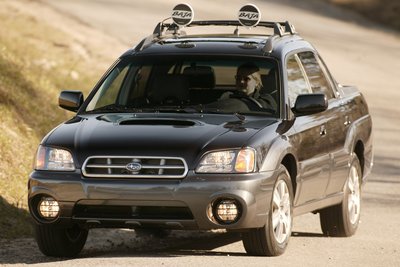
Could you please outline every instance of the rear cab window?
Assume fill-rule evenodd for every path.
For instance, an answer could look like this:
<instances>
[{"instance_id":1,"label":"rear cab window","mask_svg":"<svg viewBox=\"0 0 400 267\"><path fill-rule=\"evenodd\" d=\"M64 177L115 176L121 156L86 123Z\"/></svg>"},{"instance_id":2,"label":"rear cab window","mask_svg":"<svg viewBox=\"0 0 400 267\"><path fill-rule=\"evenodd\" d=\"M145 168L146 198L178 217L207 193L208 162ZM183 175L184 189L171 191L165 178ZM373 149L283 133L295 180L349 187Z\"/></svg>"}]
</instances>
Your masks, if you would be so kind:
<instances>
[{"instance_id":1,"label":"rear cab window","mask_svg":"<svg viewBox=\"0 0 400 267\"><path fill-rule=\"evenodd\" d=\"M311 51L306 51L290 55L287 60L286 67L288 82L288 93L290 108L294 107L295 101L298 95L303 94L322 93L326 96L327 100L334 99L338 95L334 87L334 82L330 78L321 60Z\"/></svg>"},{"instance_id":2,"label":"rear cab window","mask_svg":"<svg viewBox=\"0 0 400 267\"><path fill-rule=\"evenodd\" d=\"M320 62L311 50L306 52L302 52L298 54L298 56L303 66L308 78L313 93L321 93L325 94L328 100L336 97L332 87L332 83L328 81L326 75L321 67Z\"/></svg>"}]
</instances>

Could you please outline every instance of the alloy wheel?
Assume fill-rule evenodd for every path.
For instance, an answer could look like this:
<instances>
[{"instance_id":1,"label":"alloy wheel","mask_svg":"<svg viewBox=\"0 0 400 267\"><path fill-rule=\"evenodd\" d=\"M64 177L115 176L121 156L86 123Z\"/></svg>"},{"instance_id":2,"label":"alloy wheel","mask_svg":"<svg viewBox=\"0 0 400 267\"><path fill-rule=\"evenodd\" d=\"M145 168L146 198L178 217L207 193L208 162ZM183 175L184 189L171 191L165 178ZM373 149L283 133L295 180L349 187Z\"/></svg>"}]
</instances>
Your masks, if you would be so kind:
<instances>
[{"instance_id":1,"label":"alloy wheel","mask_svg":"<svg viewBox=\"0 0 400 267\"><path fill-rule=\"evenodd\" d=\"M279 181L274 190L273 196L272 211L271 209L272 215L272 225L275 238L278 243L283 243L288 237L291 233L291 225L292 221L291 216L291 210L290 195L288 187L286 183L283 180Z\"/></svg>"},{"instance_id":2,"label":"alloy wheel","mask_svg":"<svg viewBox=\"0 0 400 267\"><path fill-rule=\"evenodd\" d=\"M351 224L355 224L358 220L360 215L361 197L360 190L359 175L357 170L354 166L350 169L350 173L348 181L348 185L347 185L349 190L348 199L348 213Z\"/></svg>"}]
</instances>

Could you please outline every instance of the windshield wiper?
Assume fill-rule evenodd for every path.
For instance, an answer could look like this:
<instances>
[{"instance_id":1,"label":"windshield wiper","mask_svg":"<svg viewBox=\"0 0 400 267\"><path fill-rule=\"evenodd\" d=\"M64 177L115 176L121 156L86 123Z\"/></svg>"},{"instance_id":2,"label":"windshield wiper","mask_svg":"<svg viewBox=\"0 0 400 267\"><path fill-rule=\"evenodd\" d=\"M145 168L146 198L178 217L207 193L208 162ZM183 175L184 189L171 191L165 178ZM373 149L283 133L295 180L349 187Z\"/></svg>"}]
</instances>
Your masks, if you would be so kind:
<instances>
[{"instance_id":1,"label":"windshield wiper","mask_svg":"<svg viewBox=\"0 0 400 267\"><path fill-rule=\"evenodd\" d=\"M121 112L125 113L129 112L138 113L150 112L169 113L211 113L215 114L217 113L221 113L220 109L212 107L207 107L201 104L196 105L180 106L160 106L138 107L127 106L125 105L111 104L99 108L93 109L95 110L86 111L86 113L106 113L110 112L113 113Z\"/></svg>"},{"instance_id":2,"label":"windshield wiper","mask_svg":"<svg viewBox=\"0 0 400 267\"><path fill-rule=\"evenodd\" d=\"M137 108L137 110L141 110L143 112L148 112L169 113L219 113L220 111L219 109L215 108L208 108L204 106L201 104L198 105L191 105L183 106L179 105L173 106L172 105L168 106L167 105L163 106L158 106L148 107L141 109L142 108Z\"/></svg>"},{"instance_id":3,"label":"windshield wiper","mask_svg":"<svg viewBox=\"0 0 400 267\"><path fill-rule=\"evenodd\" d=\"M130 112L136 113L149 112L153 112L156 110L153 108L146 108L134 107L123 105L113 104L109 104L111 105L104 106L90 111L86 111L86 113L95 113L114 112Z\"/></svg>"},{"instance_id":4,"label":"windshield wiper","mask_svg":"<svg viewBox=\"0 0 400 267\"><path fill-rule=\"evenodd\" d=\"M88 111L85 112L88 113L94 113L111 112L124 112L126 110L126 106L119 105L115 104L111 104L109 105L108 105L98 108Z\"/></svg>"},{"instance_id":5,"label":"windshield wiper","mask_svg":"<svg viewBox=\"0 0 400 267\"><path fill-rule=\"evenodd\" d=\"M203 105L199 104L200 105L190 105L184 106L179 105L175 106L156 106L152 108L157 112L161 112L180 113L202 113L205 111Z\"/></svg>"},{"instance_id":6,"label":"windshield wiper","mask_svg":"<svg viewBox=\"0 0 400 267\"><path fill-rule=\"evenodd\" d=\"M175 113L191 113L196 112L196 110L188 108L185 108L181 106L155 106L151 108L156 112L160 112Z\"/></svg>"},{"instance_id":7,"label":"windshield wiper","mask_svg":"<svg viewBox=\"0 0 400 267\"><path fill-rule=\"evenodd\" d=\"M193 105L185 106L183 108L184 110L193 113L206 113L217 114L221 113L221 110L219 108L215 107L207 107L207 105L199 104L195 105Z\"/></svg>"}]
</instances>

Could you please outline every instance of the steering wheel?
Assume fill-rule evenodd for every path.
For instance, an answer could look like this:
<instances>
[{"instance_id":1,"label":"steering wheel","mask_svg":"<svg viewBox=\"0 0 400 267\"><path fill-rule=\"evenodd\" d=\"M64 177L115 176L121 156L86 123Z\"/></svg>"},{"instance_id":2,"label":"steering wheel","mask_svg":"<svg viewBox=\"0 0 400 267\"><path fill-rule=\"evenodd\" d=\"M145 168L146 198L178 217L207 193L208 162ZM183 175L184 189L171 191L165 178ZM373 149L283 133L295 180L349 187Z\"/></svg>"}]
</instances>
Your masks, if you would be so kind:
<instances>
[{"instance_id":1,"label":"steering wheel","mask_svg":"<svg viewBox=\"0 0 400 267\"><path fill-rule=\"evenodd\" d=\"M244 94L233 94L229 97L234 98L236 98L240 100L246 104L248 106L249 110L256 111L266 111L270 113L275 113L276 111L275 109L268 107L264 107L259 101L252 97L248 96ZM267 99L265 102L268 102L268 105L272 106Z\"/></svg>"}]
</instances>

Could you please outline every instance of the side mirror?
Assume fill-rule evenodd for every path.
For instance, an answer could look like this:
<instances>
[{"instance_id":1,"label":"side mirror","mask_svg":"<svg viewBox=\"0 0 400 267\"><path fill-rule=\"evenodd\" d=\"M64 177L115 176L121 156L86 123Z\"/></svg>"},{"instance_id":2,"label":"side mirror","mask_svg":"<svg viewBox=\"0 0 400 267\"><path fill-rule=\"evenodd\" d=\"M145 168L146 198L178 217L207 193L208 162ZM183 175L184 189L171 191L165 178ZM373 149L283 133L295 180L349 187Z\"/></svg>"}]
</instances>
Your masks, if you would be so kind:
<instances>
[{"instance_id":1,"label":"side mirror","mask_svg":"<svg viewBox=\"0 0 400 267\"><path fill-rule=\"evenodd\" d=\"M323 94L302 94L304 95L299 95L296 99L295 105L292 109L292 110L296 116L308 115L318 113L324 111L328 108L328 103L325 95Z\"/></svg>"},{"instance_id":2,"label":"side mirror","mask_svg":"<svg viewBox=\"0 0 400 267\"><path fill-rule=\"evenodd\" d=\"M60 93L59 100L59 106L64 109L75 112L79 109L83 102L83 96L82 92L78 91L63 91Z\"/></svg>"}]
</instances>

